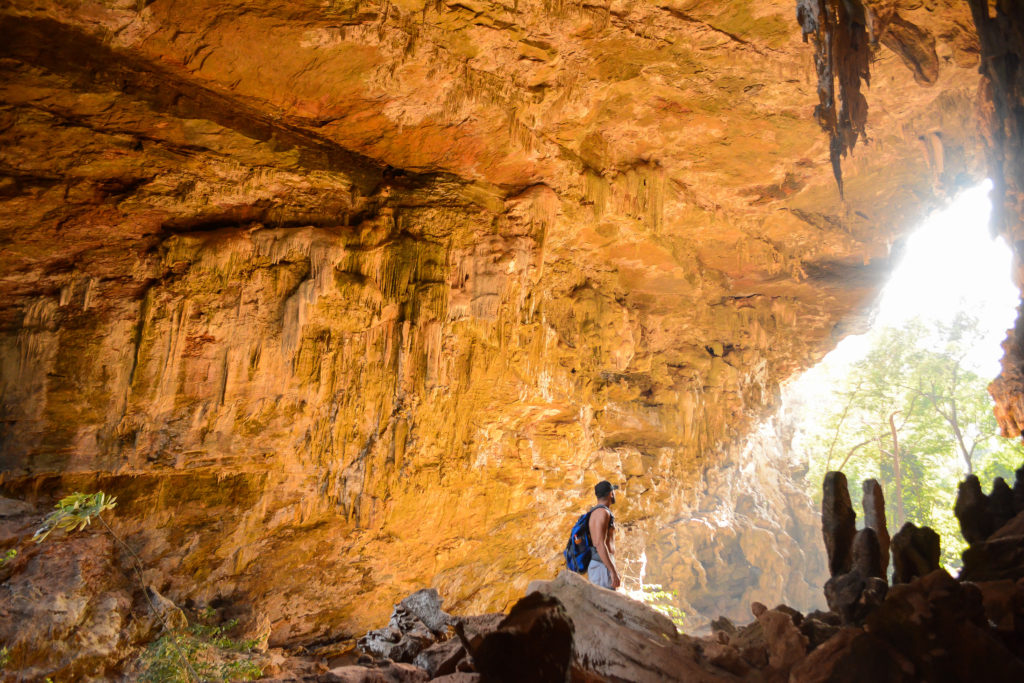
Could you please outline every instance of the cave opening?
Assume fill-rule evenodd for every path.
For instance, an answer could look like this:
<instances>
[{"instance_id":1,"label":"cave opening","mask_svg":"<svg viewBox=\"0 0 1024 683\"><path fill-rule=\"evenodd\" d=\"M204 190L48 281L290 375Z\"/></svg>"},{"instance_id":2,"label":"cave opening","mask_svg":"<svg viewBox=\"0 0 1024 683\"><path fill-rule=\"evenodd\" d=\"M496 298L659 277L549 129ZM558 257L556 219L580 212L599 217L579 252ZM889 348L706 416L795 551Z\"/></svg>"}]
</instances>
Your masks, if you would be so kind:
<instances>
[{"instance_id":1,"label":"cave opening","mask_svg":"<svg viewBox=\"0 0 1024 683\"><path fill-rule=\"evenodd\" d=\"M845 338L814 367L783 388L783 414L793 458L804 464L800 470L809 493L820 506L823 474L833 469L846 472L852 495L859 495L861 481L875 477L883 487L890 526L900 528L906 520L932 527L941 537L942 563L954 576L961 566L960 554L966 546L953 511L958 482L975 473L986 487L998 476L1013 482L1013 471L1024 459L1020 440L1001 438L987 386L999 374L1002 342L1014 321L1020 294L1011 277L1012 251L1001 237L993 237L989 229L991 181L986 181L960 194L946 207L931 214L906 240L898 263L874 307L865 332Z\"/></svg>"}]
</instances>

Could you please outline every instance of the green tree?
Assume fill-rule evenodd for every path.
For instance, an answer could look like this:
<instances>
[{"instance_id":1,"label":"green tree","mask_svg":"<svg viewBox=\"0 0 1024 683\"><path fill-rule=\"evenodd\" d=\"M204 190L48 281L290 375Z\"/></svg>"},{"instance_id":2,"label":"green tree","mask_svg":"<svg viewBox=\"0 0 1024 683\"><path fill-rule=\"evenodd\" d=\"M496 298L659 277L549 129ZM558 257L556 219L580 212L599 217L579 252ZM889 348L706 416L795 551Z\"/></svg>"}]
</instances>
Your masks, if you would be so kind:
<instances>
[{"instance_id":1,"label":"green tree","mask_svg":"<svg viewBox=\"0 0 1024 683\"><path fill-rule=\"evenodd\" d=\"M908 521L931 526L942 536L944 564L957 567L963 544L952 510L957 482L969 473L997 471L1004 476L1024 457L1020 442L999 438L987 381L970 366L970 353L980 338L977 321L962 311L948 323L927 323L914 319L899 327L884 328L873 333L869 351L835 382L834 399L803 414L802 441L809 456L812 484L817 487L828 469L842 469L852 483L876 477L884 488L891 533ZM852 490L852 498L859 499L859 490Z\"/></svg>"}]
</instances>

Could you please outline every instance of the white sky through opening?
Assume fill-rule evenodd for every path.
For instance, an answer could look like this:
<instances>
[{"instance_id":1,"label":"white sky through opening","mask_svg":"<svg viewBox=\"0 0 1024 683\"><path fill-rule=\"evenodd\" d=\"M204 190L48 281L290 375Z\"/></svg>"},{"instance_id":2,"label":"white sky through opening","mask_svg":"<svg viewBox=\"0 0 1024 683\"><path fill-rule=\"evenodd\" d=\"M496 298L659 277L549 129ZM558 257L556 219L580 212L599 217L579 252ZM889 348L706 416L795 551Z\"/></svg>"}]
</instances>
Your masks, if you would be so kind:
<instances>
[{"instance_id":1,"label":"white sky through opening","mask_svg":"<svg viewBox=\"0 0 1024 683\"><path fill-rule=\"evenodd\" d=\"M882 292L872 327L897 326L912 318L949 321L958 310L967 310L977 317L984 339L966 361L983 377L993 378L999 373L999 362L1002 356L1001 343L1014 322L1020 295L1011 278L1012 251L1001 238L993 239L989 228L991 180L963 192L946 208L932 213L908 238L902 258ZM817 365L789 384L784 391L805 400L826 400L832 379L841 376L852 363L864 356L870 343L870 333L847 337Z\"/></svg>"}]
</instances>

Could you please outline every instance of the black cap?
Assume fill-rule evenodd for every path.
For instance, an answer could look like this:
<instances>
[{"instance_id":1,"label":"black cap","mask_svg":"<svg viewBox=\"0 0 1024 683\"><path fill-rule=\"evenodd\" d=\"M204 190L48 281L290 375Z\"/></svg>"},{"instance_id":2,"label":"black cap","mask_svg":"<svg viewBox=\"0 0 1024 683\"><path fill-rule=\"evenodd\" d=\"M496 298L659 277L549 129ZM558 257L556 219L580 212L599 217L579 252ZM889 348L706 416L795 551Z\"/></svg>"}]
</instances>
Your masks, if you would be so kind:
<instances>
[{"instance_id":1,"label":"black cap","mask_svg":"<svg viewBox=\"0 0 1024 683\"><path fill-rule=\"evenodd\" d=\"M613 490L617 490L620 486L614 485L605 480L595 485L595 494L597 498L602 498L610 494Z\"/></svg>"}]
</instances>

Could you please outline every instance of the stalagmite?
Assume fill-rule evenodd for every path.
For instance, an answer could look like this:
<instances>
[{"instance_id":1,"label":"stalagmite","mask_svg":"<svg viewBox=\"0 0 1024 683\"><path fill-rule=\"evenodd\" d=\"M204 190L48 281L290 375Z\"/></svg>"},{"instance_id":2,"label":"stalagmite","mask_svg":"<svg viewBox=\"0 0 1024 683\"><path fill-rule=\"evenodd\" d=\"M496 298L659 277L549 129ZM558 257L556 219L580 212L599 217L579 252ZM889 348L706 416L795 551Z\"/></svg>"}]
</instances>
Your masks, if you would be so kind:
<instances>
[{"instance_id":1,"label":"stalagmite","mask_svg":"<svg viewBox=\"0 0 1024 683\"><path fill-rule=\"evenodd\" d=\"M822 528L828 560L830 575L834 577L850 571L852 562L851 546L856 530L855 523L856 515L852 507L845 475L841 472L827 472L823 484L822 517Z\"/></svg>"},{"instance_id":2,"label":"stalagmite","mask_svg":"<svg viewBox=\"0 0 1024 683\"><path fill-rule=\"evenodd\" d=\"M886 578L889 564L890 537L887 526L884 495L881 487L875 478L863 481L862 487L863 491L862 506L865 517L865 527L874 530L879 548L880 572L872 575Z\"/></svg>"}]
</instances>

